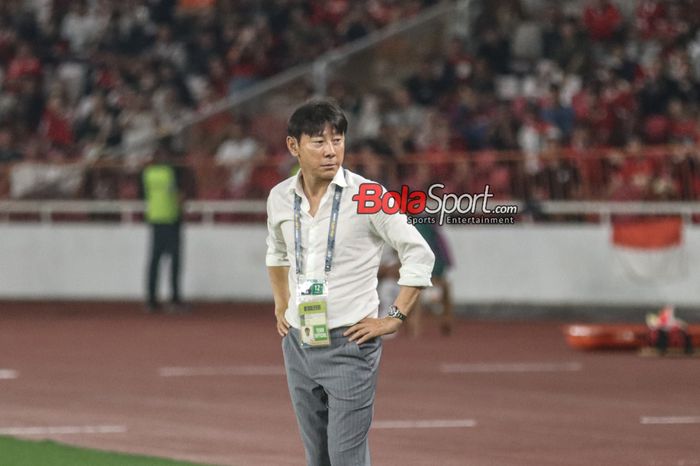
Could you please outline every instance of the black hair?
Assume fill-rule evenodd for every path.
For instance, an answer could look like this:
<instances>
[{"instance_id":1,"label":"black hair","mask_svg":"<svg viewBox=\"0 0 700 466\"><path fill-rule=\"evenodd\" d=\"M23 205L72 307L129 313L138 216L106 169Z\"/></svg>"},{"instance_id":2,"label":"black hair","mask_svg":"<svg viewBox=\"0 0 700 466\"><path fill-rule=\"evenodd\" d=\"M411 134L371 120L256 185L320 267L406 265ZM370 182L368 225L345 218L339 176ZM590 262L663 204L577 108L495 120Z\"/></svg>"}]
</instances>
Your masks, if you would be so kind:
<instances>
[{"instance_id":1,"label":"black hair","mask_svg":"<svg viewBox=\"0 0 700 466\"><path fill-rule=\"evenodd\" d=\"M344 112L336 102L330 99L315 99L305 103L296 109L288 121L287 135L299 140L304 133L310 136L316 136L321 134L328 124L339 134L345 134L347 129L348 123Z\"/></svg>"}]
</instances>

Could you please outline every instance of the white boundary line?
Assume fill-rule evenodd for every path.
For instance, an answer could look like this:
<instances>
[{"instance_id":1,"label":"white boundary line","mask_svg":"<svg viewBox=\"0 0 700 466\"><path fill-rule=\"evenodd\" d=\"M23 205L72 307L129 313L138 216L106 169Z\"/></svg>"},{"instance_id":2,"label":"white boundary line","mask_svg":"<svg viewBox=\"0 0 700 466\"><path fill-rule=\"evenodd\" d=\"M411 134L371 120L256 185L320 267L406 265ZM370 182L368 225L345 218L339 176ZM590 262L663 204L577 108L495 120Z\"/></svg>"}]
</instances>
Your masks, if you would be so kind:
<instances>
[{"instance_id":1,"label":"white boundary line","mask_svg":"<svg viewBox=\"0 0 700 466\"><path fill-rule=\"evenodd\" d=\"M640 418L640 423L644 425L665 425L688 424L700 424L700 416L668 416L662 417L644 416Z\"/></svg>"},{"instance_id":2,"label":"white boundary line","mask_svg":"<svg viewBox=\"0 0 700 466\"><path fill-rule=\"evenodd\" d=\"M455 420L396 420L374 421L371 427L374 429L413 429L436 428L468 428L475 427L477 424L475 420L471 419L459 419Z\"/></svg>"},{"instance_id":3,"label":"white boundary line","mask_svg":"<svg viewBox=\"0 0 700 466\"><path fill-rule=\"evenodd\" d=\"M15 379L19 376L17 371L8 369L0 369L0 380L6 380Z\"/></svg>"},{"instance_id":4,"label":"white boundary line","mask_svg":"<svg viewBox=\"0 0 700 466\"><path fill-rule=\"evenodd\" d=\"M211 367L165 367L159 368L158 373L160 377L183 377L206 376L282 376L286 374L283 366L264 366L233 366Z\"/></svg>"},{"instance_id":5,"label":"white boundary line","mask_svg":"<svg viewBox=\"0 0 700 466\"><path fill-rule=\"evenodd\" d=\"M479 363L453 364L443 363L440 367L440 372L445 373L519 373L542 372L571 372L582 371L583 365L579 362L533 362L531 363Z\"/></svg>"},{"instance_id":6,"label":"white boundary line","mask_svg":"<svg viewBox=\"0 0 700 466\"><path fill-rule=\"evenodd\" d=\"M88 425L84 426L69 426L25 427L0 427L0 435L17 436L34 436L57 435L92 434L108 434L123 433L127 432L127 427L122 425Z\"/></svg>"}]
</instances>

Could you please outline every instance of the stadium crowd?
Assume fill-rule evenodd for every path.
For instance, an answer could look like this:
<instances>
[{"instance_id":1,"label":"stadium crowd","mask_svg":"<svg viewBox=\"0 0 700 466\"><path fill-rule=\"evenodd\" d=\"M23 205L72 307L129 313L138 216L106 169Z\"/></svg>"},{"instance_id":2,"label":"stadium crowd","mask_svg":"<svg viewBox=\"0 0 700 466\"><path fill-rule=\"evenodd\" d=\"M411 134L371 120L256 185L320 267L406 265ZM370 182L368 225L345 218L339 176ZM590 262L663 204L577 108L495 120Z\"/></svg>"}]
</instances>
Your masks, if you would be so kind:
<instances>
[{"instance_id":1,"label":"stadium crowd","mask_svg":"<svg viewBox=\"0 0 700 466\"><path fill-rule=\"evenodd\" d=\"M699 199L700 190L700 0L640 0L632 6L608 0L555 1L483 0L468 36L451 38L441 54L421 57L415 70L404 80L362 90L339 78L327 90L348 110L352 119L348 162L392 187L405 181L417 188L441 181L452 191L479 192L487 182L499 197L550 199ZM183 114L205 112L220 99L298 63L309 62L324 52L417 13L436 1L358 0L243 0L237 1L139 0L31 1L9 0L0 5L0 163L89 161L110 150L123 154L126 164L136 166L148 158L157 135L172 128ZM208 120L204 156L227 168L223 183L201 193L202 197L264 197L270 187L290 172L280 141L266 141L247 118ZM129 197L135 191L91 187L90 197ZM17 189L10 194L18 198L33 191ZM26 175L24 185L37 184Z\"/></svg>"},{"instance_id":2,"label":"stadium crowd","mask_svg":"<svg viewBox=\"0 0 700 466\"><path fill-rule=\"evenodd\" d=\"M56 163L93 159L105 153L126 154L127 163L138 165L153 152L156 137L163 132L171 131L178 120L189 113L204 111L214 102L293 65L309 61L326 51L363 36L391 22L411 16L432 2L428 0L395 1L389 0L334 1L314 0L123 0L7 0L0 3L0 163L23 161ZM31 186L23 187L16 194L31 192Z\"/></svg>"},{"instance_id":3,"label":"stadium crowd","mask_svg":"<svg viewBox=\"0 0 700 466\"><path fill-rule=\"evenodd\" d=\"M527 10L519 0L486 1L469 41L452 40L443 56L427 58L418 71L393 92L362 97L357 115L363 137L389 141L389 152L400 158L414 152L437 163L433 170L416 167L408 177L419 185L434 181L454 180L453 189L478 193L487 182L502 196L556 199L697 199L700 195L700 152L700 3L696 0L641 0L624 14L612 0L591 0L573 3L576 8L567 10L567 2L546 2L538 11ZM454 157L451 165L437 164L448 153L462 153L468 165Z\"/></svg>"}]
</instances>

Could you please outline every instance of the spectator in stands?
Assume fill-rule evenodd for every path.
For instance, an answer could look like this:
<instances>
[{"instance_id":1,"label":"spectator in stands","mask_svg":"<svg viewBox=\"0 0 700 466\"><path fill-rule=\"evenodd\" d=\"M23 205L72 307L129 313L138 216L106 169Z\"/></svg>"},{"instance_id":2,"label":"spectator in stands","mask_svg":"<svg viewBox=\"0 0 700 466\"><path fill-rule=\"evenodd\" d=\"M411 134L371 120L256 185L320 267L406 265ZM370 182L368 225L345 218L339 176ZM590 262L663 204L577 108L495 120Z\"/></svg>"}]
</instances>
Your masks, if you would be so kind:
<instances>
[{"instance_id":1,"label":"spectator in stands","mask_svg":"<svg viewBox=\"0 0 700 466\"><path fill-rule=\"evenodd\" d=\"M673 169L670 164L661 164L658 172L651 181L650 186L650 191L651 199L657 201L672 201L680 199L680 184L676 179L672 171Z\"/></svg>"},{"instance_id":2,"label":"spectator in stands","mask_svg":"<svg viewBox=\"0 0 700 466\"><path fill-rule=\"evenodd\" d=\"M182 117L188 114L188 107L182 100L175 86L166 84L157 88L153 95L152 102L154 115L159 132L176 133L179 128L179 123Z\"/></svg>"},{"instance_id":3,"label":"spectator in stands","mask_svg":"<svg viewBox=\"0 0 700 466\"><path fill-rule=\"evenodd\" d=\"M615 4L610 0L590 0L584 11L583 19L586 28L591 39L595 41L609 41L615 38L621 32L623 25L621 13Z\"/></svg>"},{"instance_id":4,"label":"spectator in stands","mask_svg":"<svg viewBox=\"0 0 700 466\"><path fill-rule=\"evenodd\" d=\"M10 129L6 127L0 127L0 164L21 160L21 154L16 150L13 139L13 135Z\"/></svg>"},{"instance_id":5,"label":"spectator in stands","mask_svg":"<svg viewBox=\"0 0 700 466\"><path fill-rule=\"evenodd\" d=\"M7 85L15 89L19 82L26 79L35 79L41 76L43 68L41 63L32 50L28 43L21 43L17 49L17 53L10 62L7 69L7 74L5 78Z\"/></svg>"},{"instance_id":6,"label":"spectator in stands","mask_svg":"<svg viewBox=\"0 0 700 466\"><path fill-rule=\"evenodd\" d=\"M384 126L388 132L387 136L392 147L393 152L400 156L408 152L412 152L415 145L415 135L425 123L425 111L413 102L407 89L401 87L393 90L392 97L391 108L385 113L384 122Z\"/></svg>"},{"instance_id":7,"label":"spectator in stands","mask_svg":"<svg viewBox=\"0 0 700 466\"><path fill-rule=\"evenodd\" d=\"M547 198L553 200L573 200L578 197L581 187L580 173L572 159L564 154L561 146L559 137L555 134L550 134L545 139L545 144L542 155L543 166L537 175L537 182L542 191L547 193Z\"/></svg>"},{"instance_id":8,"label":"spectator in stands","mask_svg":"<svg viewBox=\"0 0 700 466\"><path fill-rule=\"evenodd\" d=\"M581 125L584 124L590 126L597 139L601 145L609 145L616 125L616 117L613 103L609 98L613 92L606 92L609 88L599 81L594 83L585 85L582 90L573 97L572 106L576 115L577 124Z\"/></svg>"},{"instance_id":9,"label":"spectator in stands","mask_svg":"<svg viewBox=\"0 0 700 466\"><path fill-rule=\"evenodd\" d=\"M637 94L637 99L639 103L639 108L642 118L646 119L650 117L664 114L667 109L668 104L673 95L674 89L674 85L665 72L663 64L661 60L654 60L646 69L644 80Z\"/></svg>"},{"instance_id":10,"label":"spectator in stands","mask_svg":"<svg viewBox=\"0 0 700 466\"><path fill-rule=\"evenodd\" d=\"M691 70L693 76L696 83L700 80L700 29L699 27L693 40L688 42L687 48L687 52L692 66Z\"/></svg>"},{"instance_id":11,"label":"spectator in stands","mask_svg":"<svg viewBox=\"0 0 700 466\"><path fill-rule=\"evenodd\" d=\"M374 180L381 184L389 190L399 190L399 181L397 175L397 168L395 162L391 153L382 152L379 141L374 140L366 140L359 143L355 150L353 156L357 172L366 178Z\"/></svg>"},{"instance_id":12,"label":"spectator in stands","mask_svg":"<svg viewBox=\"0 0 700 466\"><path fill-rule=\"evenodd\" d=\"M365 14L364 7L360 2L354 2L350 7L349 11L345 16L340 19L336 28L337 34L342 37L345 41L350 42L362 38L371 32L374 28L370 18ZM328 5L330 5L335 2L328 2Z\"/></svg>"},{"instance_id":13,"label":"spectator in stands","mask_svg":"<svg viewBox=\"0 0 700 466\"><path fill-rule=\"evenodd\" d=\"M121 140L121 136L114 110L109 107L105 95L101 92L97 92L83 99L77 110L76 120L74 126L75 135L78 140L83 141L83 155L90 159L96 158L103 149L112 148L116 147Z\"/></svg>"},{"instance_id":14,"label":"spectator in stands","mask_svg":"<svg viewBox=\"0 0 700 466\"><path fill-rule=\"evenodd\" d=\"M674 148L673 159L673 170L672 175L674 179L678 181L679 196L683 200L697 199L700 194L700 153L698 146L686 140L685 142Z\"/></svg>"},{"instance_id":15,"label":"spectator in stands","mask_svg":"<svg viewBox=\"0 0 700 466\"><path fill-rule=\"evenodd\" d=\"M15 146L11 129L4 127L0 127L0 164L17 161L22 159L22 156Z\"/></svg>"},{"instance_id":16,"label":"spectator in stands","mask_svg":"<svg viewBox=\"0 0 700 466\"><path fill-rule=\"evenodd\" d=\"M61 96L56 95L49 98L41 122L42 130L42 134L50 145L62 151L67 152L74 142L74 136L70 121L71 117L69 109L65 105Z\"/></svg>"},{"instance_id":17,"label":"spectator in stands","mask_svg":"<svg viewBox=\"0 0 700 466\"><path fill-rule=\"evenodd\" d=\"M156 36L156 40L153 46L152 52L153 56L165 62L175 65L178 69L183 70L186 66L186 61L187 57L185 47L183 41L176 41L173 39L171 26L166 25L160 25Z\"/></svg>"},{"instance_id":18,"label":"spectator in stands","mask_svg":"<svg viewBox=\"0 0 700 466\"><path fill-rule=\"evenodd\" d=\"M232 123L230 126L229 132L225 140L220 144L215 156L216 162L221 165L227 167L229 173L227 187L227 192L230 197L240 198L245 196L252 171L255 164L264 158L263 147L257 140L250 136L250 130L249 125L244 121L240 120Z\"/></svg>"},{"instance_id":19,"label":"spectator in stands","mask_svg":"<svg viewBox=\"0 0 700 466\"><path fill-rule=\"evenodd\" d=\"M413 102L423 106L434 106L437 102L441 94L440 78L436 74L436 68L434 63L429 59L425 59L420 65L418 72L410 76L405 84Z\"/></svg>"},{"instance_id":20,"label":"spectator in stands","mask_svg":"<svg viewBox=\"0 0 700 466\"><path fill-rule=\"evenodd\" d=\"M635 26L641 39L646 40L656 37L666 20L666 6L664 0L640 0L635 11Z\"/></svg>"},{"instance_id":21,"label":"spectator in stands","mask_svg":"<svg viewBox=\"0 0 700 466\"><path fill-rule=\"evenodd\" d=\"M250 27L243 28L236 41L229 49L226 54L226 61L228 68L230 77L229 86L229 93L235 93L255 83L260 77L264 75L266 64L264 59L265 55L264 44L266 37L261 37L260 31Z\"/></svg>"},{"instance_id":22,"label":"spectator in stands","mask_svg":"<svg viewBox=\"0 0 700 466\"><path fill-rule=\"evenodd\" d=\"M498 30L491 27L485 27L480 45L477 51L477 57L486 61L490 70L497 74L509 74L511 65L511 46L509 38Z\"/></svg>"},{"instance_id":23,"label":"spectator in stands","mask_svg":"<svg viewBox=\"0 0 700 466\"><path fill-rule=\"evenodd\" d=\"M697 119L692 117L689 108L692 104L687 105L685 102L693 102L691 101L683 101L679 99L674 99L669 104L668 115L669 113L669 133L670 141L674 143L682 143L687 141L693 143L700 143L700 126Z\"/></svg>"},{"instance_id":24,"label":"spectator in stands","mask_svg":"<svg viewBox=\"0 0 700 466\"><path fill-rule=\"evenodd\" d=\"M542 120L552 126L557 128L560 135L567 140L570 137L573 130L575 117L573 108L563 101L560 88L556 85L552 85L547 93L542 98L540 102L540 111Z\"/></svg>"},{"instance_id":25,"label":"spectator in stands","mask_svg":"<svg viewBox=\"0 0 700 466\"><path fill-rule=\"evenodd\" d=\"M479 96L469 84L465 83L460 83L454 91L450 100L446 108L446 114L448 115L451 134L460 142L460 149L477 149L480 147L475 147L474 142L470 136L472 119L479 113Z\"/></svg>"},{"instance_id":26,"label":"spectator in stands","mask_svg":"<svg viewBox=\"0 0 700 466\"><path fill-rule=\"evenodd\" d=\"M581 187L580 194L583 199L600 199L604 198L603 190L605 185L604 178L605 172L604 168L605 162L598 152L594 150L592 138L589 127L582 125L574 129L568 148L575 165L580 172L581 182Z\"/></svg>"},{"instance_id":27,"label":"spectator in stands","mask_svg":"<svg viewBox=\"0 0 700 466\"><path fill-rule=\"evenodd\" d=\"M625 179L630 181L632 186L638 189L640 193L643 193L643 198L648 198L650 195L649 191L653 179L658 171L657 161L649 156L645 151L641 139L635 135L630 138L626 145L622 163L621 162L620 170Z\"/></svg>"},{"instance_id":28,"label":"spectator in stands","mask_svg":"<svg viewBox=\"0 0 700 466\"><path fill-rule=\"evenodd\" d=\"M150 105L149 99L143 95L139 95L130 90L124 97L124 110L120 113L119 122L122 134L122 148L124 152L124 160L129 164L138 166L148 159L154 153L158 131L158 123Z\"/></svg>"},{"instance_id":29,"label":"spectator in stands","mask_svg":"<svg viewBox=\"0 0 700 466\"><path fill-rule=\"evenodd\" d=\"M506 103L500 101L497 105L493 119L489 127L487 137L487 146L494 149L504 151L512 151L518 148L517 132L519 123Z\"/></svg>"},{"instance_id":30,"label":"spectator in stands","mask_svg":"<svg viewBox=\"0 0 700 466\"><path fill-rule=\"evenodd\" d=\"M456 156L452 164L451 175L445 184L445 191L452 193L470 193L474 192L474 181L469 159L463 156Z\"/></svg>"},{"instance_id":31,"label":"spectator in stands","mask_svg":"<svg viewBox=\"0 0 700 466\"><path fill-rule=\"evenodd\" d=\"M33 79L22 80L19 84L19 90L12 96L13 104L12 112L16 120L19 134L23 137L23 142L35 137L44 113L45 100L39 80Z\"/></svg>"},{"instance_id":32,"label":"spectator in stands","mask_svg":"<svg viewBox=\"0 0 700 466\"><path fill-rule=\"evenodd\" d=\"M530 175L534 175L540 170L541 166L540 154L545 144L545 140L549 134L559 132L553 127L539 118L535 108L530 108L525 113L523 119L523 123L518 133L518 141L519 147L523 154L525 171ZM557 133L554 137L558 137Z\"/></svg>"},{"instance_id":33,"label":"spectator in stands","mask_svg":"<svg viewBox=\"0 0 700 466\"><path fill-rule=\"evenodd\" d=\"M358 110L355 124L356 128L353 135L358 140L369 139L379 137L382 125L382 97L377 93L366 93L362 98Z\"/></svg>"},{"instance_id":34,"label":"spectator in stands","mask_svg":"<svg viewBox=\"0 0 700 466\"><path fill-rule=\"evenodd\" d=\"M448 44L444 59L438 64L439 72L439 87L443 93L452 92L459 83L467 82L472 75L474 58L465 50L463 39L456 37L452 37Z\"/></svg>"},{"instance_id":35,"label":"spectator in stands","mask_svg":"<svg viewBox=\"0 0 700 466\"><path fill-rule=\"evenodd\" d=\"M559 25L558 32L552 39L553 44L545 44L545 47L549 47L552 49L551 56L555 61L561 70L565 72L580 75L587 75L591 68L591 60L588 43L588 38L573 18L568 18Z\"/></svg>"},{"instance_id":36,"label":"spectator in stands","mask_svg":"<svg viewBox=\"0 0 700 466\"><path fill-rule=\"evenodd\" d=\"M95 44L106 25L108 16L106 11L97 11L97 7L90 11L87 0L75 0L70 3L70 11L63 18L61 25L61 38L67 40L73 53L79 56L85 55L94 43Z\"/></svg>"}]
</instances>

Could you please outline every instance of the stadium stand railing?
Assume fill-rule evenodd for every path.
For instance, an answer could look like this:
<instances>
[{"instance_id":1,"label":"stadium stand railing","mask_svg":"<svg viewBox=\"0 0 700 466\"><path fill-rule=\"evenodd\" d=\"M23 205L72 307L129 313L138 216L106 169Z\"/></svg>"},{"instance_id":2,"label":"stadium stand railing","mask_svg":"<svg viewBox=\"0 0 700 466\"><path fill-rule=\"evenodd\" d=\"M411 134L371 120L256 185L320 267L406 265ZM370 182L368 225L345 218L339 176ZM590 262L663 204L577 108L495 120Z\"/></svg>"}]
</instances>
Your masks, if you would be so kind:
<instances>
[{"instance_id":1,"label":"stadium stand railing","mask_svg":"<svg viewBox=\"0 0 700 466\"><path fill-rule=\"evenodd\" d=\"M592 149L582 152L567 150L540 157L539 169L530 172L521 153L485 151L478 152L417 154L397 161L363 149L351 152L346 157L346 166L373 179L379 179L389 190L399 190L404 183L412 190L426 190L436 182L445 186L435 193L479 194L487 184L495 202L518 206L520 219L527 221L608 222L616 215L681 215L687 223L700 220L700 171L698 167L698 148L682 147L648 147L632 154L616 149ZM0 221L39 221L43 222L104 220L133 222L142 220L143 205L138 199L139 172L113 162L97 162L83 168L78 181L71 180L72 196L65 196L60 177L54 180L53 195L50 182L26 198L0 200ZM208 223L263 220L265 216L265 197L270 188L289 175L292 158L284 155L286 163L266 159L252 167L249 181L237 197L228 191L231 167L217 163L214 158L184 157L183 167L195 174L200 186L199 195L187 203L187 221ZM10 173L20 163L2 168ZM10 185L6 192L14 190Z\"/></svg>"}]
</instances>

